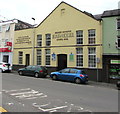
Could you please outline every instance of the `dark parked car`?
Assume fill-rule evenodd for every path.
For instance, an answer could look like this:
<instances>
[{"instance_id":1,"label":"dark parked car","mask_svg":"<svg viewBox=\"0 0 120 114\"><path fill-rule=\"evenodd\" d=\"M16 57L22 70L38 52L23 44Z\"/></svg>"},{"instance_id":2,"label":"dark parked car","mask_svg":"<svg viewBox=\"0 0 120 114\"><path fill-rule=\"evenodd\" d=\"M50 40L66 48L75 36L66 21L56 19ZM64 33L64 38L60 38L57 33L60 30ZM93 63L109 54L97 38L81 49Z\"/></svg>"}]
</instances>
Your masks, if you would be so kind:
<instances>
[{"instance_id":1,"label":"dark parked car","mask_svg":"<svg viewBox=\"0 0 120 114\"><path fill-rule=\"evenodd\" d=\"M28 66L24 68L19 69L18 71L19 75L28 75L36 77L36 78L41 77L46 77L48 73L47 72L47 68L42 66L37 65L35 66Z\"/></svg>"},{"instance_id":2,"label":"dark parked car","mask_svg":"<svg viewBox=\"0 0 120 114\"><path fill-rule=\"evenodd\" d=\"M88 82L88 77L84 71L82 70L67 68L62 70L61 70L57 72L52 72L50 75L50 77L54 80L62 80L74 82L79 84L80 83L84 83Z\"/></svg>"}]
</instances>

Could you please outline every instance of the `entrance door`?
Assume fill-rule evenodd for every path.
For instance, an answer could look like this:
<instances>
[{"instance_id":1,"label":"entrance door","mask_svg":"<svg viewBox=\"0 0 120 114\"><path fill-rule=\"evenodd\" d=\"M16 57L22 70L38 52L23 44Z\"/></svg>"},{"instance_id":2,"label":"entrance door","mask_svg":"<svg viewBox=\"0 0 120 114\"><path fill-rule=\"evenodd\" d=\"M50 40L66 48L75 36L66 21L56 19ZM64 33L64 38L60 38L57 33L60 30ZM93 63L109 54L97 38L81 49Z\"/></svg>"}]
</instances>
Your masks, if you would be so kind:
<instances>
[{"instance_id":1,"label":"entrance door","mask_svg":"<svg viewBox=\"0 0 120 114\"><path fill-rule=\"evenodd\" d=\"M58 70L62 70L61 69L67 68L67 55L65 54L59 54L58 57Z\"/></svg>"},{"instance_id":2,"label":"entrance door","mask_svg":"<svg viewBox=\"0 0 120 114\"><path fill-rule=\"evenodd\" d=\"M9 59L9 55L4 55L3 58L3 62L4 62L8 63Z\"/></svg>"},{"instance_id":3,"label":"entrance door","mask_svg":"<svg viewBox=\"0 0 120 114\"><path fill-rule=\"evenodd\" d=\"M26 54L26 64L24 65L29 66L30 64L30 54Z\"/></svg>"}]
</instances>

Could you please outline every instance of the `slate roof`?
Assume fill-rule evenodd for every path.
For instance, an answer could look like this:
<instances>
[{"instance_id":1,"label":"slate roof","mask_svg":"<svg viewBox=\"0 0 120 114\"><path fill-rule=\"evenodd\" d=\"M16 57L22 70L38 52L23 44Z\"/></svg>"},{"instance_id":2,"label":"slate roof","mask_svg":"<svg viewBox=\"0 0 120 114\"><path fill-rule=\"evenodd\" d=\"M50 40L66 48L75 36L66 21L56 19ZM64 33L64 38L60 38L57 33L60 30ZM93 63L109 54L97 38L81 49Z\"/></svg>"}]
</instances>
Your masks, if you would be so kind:
<instances>
[{"instance_id":1,"label":"slate roof","mask_svg":"<svg viewBox=\"0 0 120 114\"><path fill-rule=\"evenodd\" d=\"M114 10L108 10L103 12L102 16L103 17L101 18L106 17L119 16L120 16L120 9L116 9Z\"/></svg>"},{"instance_id":2,"label":"slate roof","mask_svg":"<svg viewBox=\"0 0 120 114\"><path fill-rule=\"evenodd\" d=\"M116 16L120 16L120 9L116 9L112 10L107 10L102 13L104 14L100 14L94 15L94 17L95 19L100 20L105 17L111 17Z\"/></svg>"},{"instance_id":3,"label":"slate roof","mask_svg":"<svg viewBox=\"0 0 120 114\"><path fill-rule=\"evenodd\" d=\"M96 14L98 15L94 15L94 18L98 20L101 20L102 18L101 19L102 15L103 14Z\"/></svg>"}]
</instances>

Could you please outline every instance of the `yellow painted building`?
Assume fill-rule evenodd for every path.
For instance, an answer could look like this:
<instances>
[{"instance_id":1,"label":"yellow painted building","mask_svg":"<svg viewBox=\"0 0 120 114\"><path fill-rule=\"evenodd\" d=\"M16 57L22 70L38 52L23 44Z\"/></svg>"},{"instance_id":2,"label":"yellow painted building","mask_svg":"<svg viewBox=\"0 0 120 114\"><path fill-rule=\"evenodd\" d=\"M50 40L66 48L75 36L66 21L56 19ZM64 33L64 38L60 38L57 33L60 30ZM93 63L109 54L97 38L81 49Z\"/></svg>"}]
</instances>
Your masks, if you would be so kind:
<instances>
[{"instance_id":1,"label":"yellow painted building","mask_svg":"<svg viewBox=\"0 0 120 114\"><path fill-rule=\"evenodd\" d=\"M62 69L68 67L84 69L90 76L91 80L98 80L98 76L100 75L102 68L102 43L101 22L97 20L90 14L86 12L83 12L64 2L61 2L43 21L43 22L39 24L36 28L28 29L17 31L15 33L14 54L13 65L17 68L24 65L40 65L45 66L48 68L49 72Z\"/></svg>"},{"instance_id":2,"label":"yellow painted building","mask_svg":"<svg viewBox=\"0 0 120 114\"><path fill-rule=\"evenodd\" d=\"M32 63L33 45L33 39L34 35L33 37L34 29L32 28L28 29L27 29L15 31L14 45L14 49L13 53L14 51L13 55L14 54L13 59L13 63L16 67L17 65L19 69L20 65L22 67L26 65L31 65ZM26 60L27 58L27 62Z\"/></svg>"}]
</instances>

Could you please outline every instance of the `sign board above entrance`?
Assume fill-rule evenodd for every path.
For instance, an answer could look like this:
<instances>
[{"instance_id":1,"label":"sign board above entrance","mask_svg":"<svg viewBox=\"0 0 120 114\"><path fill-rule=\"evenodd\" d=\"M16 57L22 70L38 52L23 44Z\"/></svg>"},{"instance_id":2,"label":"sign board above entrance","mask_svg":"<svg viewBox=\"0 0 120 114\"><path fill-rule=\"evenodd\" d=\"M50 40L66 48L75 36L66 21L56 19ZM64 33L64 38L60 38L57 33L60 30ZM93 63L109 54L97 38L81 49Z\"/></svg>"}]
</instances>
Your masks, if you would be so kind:
<instances>
[{"instance_id":1,"label":"sign board above entrance","mask_svg":"<svg viewBox=\"0 0 120 114\"><path fill-rule=\"evenodd\" d=\"M120 64L120 60L111 60L111 64Z\"/></svg>"},{"instance_id":2,"label":"sign board above entrance","mask_svg":"<svg viewBox=\"0 0 120 114\"><path fill-rule=\"evenodd\" d=\"M69 31L63 31L55 32L55 34L53 34L52 38L57 40L58 41L68 40L70 37L74 37L74 33L72 32L70 31L72 30L67 30Z\"/></svg>"}]
</instances>

